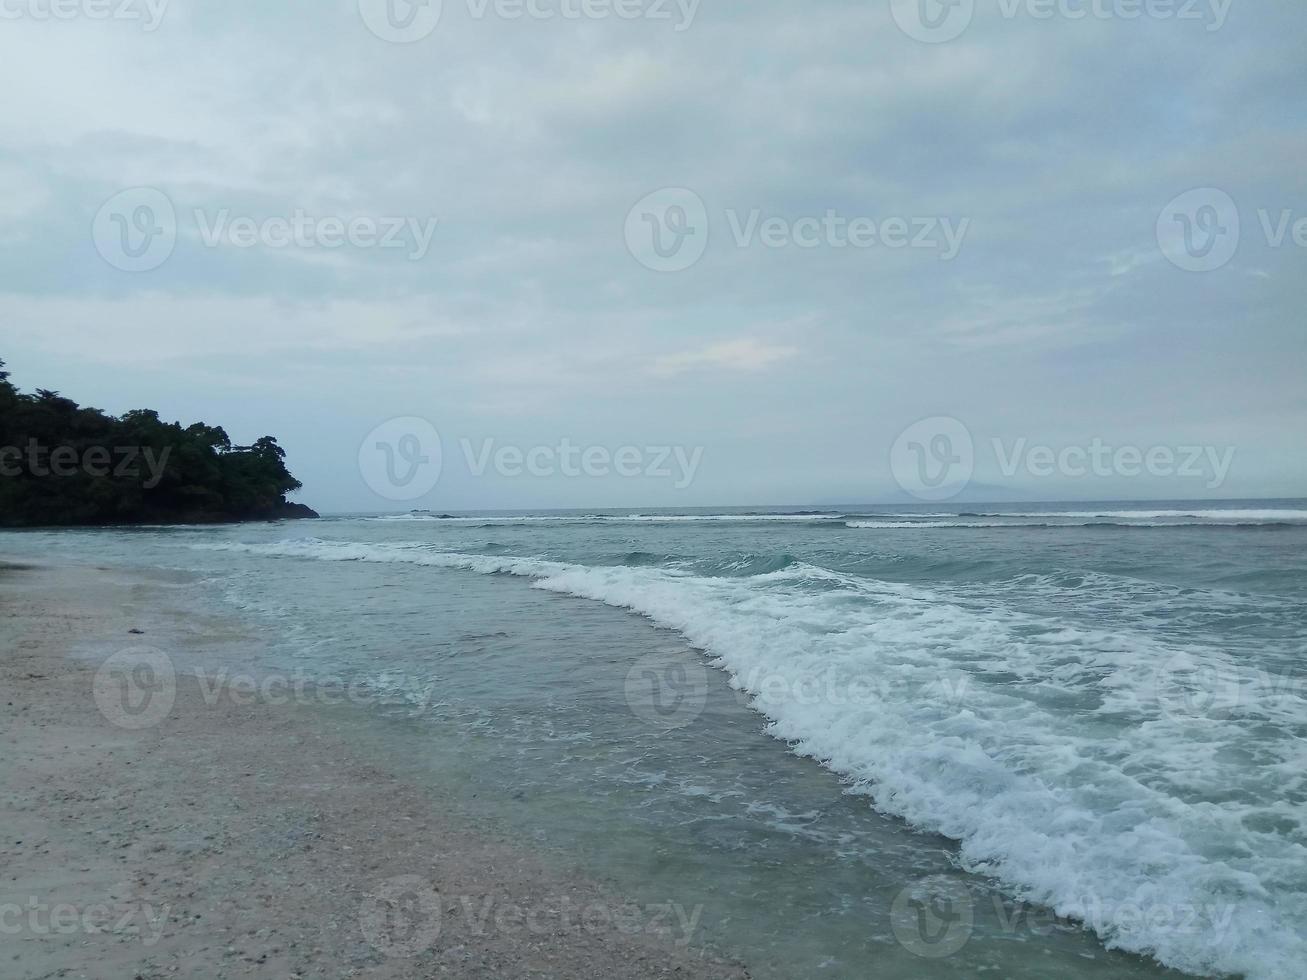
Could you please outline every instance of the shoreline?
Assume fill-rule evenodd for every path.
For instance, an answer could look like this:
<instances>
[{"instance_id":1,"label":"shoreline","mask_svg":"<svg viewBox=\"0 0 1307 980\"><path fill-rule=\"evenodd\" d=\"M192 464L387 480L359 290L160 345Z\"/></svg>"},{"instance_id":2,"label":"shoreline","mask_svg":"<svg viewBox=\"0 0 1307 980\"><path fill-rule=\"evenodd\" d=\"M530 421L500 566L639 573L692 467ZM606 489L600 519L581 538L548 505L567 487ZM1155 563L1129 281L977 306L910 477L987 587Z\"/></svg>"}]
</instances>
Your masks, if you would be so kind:
<instances>
[{"instance_id":1,"label":"shoreline","mask_svg":"<svg viewBox=\"0 0 1307 980\"><path fill-rule=\"evenodd\" d=\"M197 678L178 672L166 712L123 689L99 665L111 657L130 675L154 651L184 648L198 655L225 644L259 642L238 623L192 612L184 597L188 583L170 574L70 565L0 563L0 678L7 750L0 762L5 837L1 839L0 930L5 946L0 973L16 980L51 976L232 978L237 977L748 977L747 971L695 948L696 910L633 905L591 878L553 868L522 843L451 813L432 792L400 779L351 747L341 726L311 704L209 695Z\"/></svg>"}]
</instances>

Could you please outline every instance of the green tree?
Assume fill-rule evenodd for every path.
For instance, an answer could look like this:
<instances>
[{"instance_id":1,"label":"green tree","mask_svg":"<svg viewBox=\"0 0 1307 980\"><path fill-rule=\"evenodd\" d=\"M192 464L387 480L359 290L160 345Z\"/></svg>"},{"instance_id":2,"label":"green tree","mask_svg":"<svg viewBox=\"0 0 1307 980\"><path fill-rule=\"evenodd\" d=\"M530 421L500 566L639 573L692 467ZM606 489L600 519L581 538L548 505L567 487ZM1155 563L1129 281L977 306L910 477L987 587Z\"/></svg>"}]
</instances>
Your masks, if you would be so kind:
<instances>
[{"instance_id":1,"label":"green tree","mask_svg":"<svg viewBox=\"0 0 1307 980\"><path fill-rule=\"evenodd\" d=\"M287 502L286 495L302 487L285 467L285 453L271 435L261 438L251 447L233 447L225 429L198 422L184 428L178 422L164 423L153 409L131 410L117 419L96 408L84 407L54 391L39 389L33 394L22 394L12 385L0 359L0 452L4 453L0 475L0 524L14 526L131 523L190 523L316 516L309 508Z\"/></svg>"}]
</instances>

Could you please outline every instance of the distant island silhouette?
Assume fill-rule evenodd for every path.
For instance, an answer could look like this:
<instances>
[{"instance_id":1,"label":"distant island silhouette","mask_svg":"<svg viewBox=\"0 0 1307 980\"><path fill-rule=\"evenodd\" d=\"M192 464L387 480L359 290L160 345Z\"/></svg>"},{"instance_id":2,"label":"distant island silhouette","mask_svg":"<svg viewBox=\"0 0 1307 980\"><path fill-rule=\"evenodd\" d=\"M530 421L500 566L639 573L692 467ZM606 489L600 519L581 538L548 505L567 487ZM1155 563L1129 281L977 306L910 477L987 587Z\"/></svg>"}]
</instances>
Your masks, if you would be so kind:
<instances>
[{"instance_id":1,"label":"distant island silhouette","mask_svg":"<svg viewBox=\"0 0 1307 980\"><path fill-rule=\"evenodd\" d=\"M179 422L163 423L155 411L140 409L115 417L42 388L29 395L16 390L0 359L0 526L15 527L138 524L198 524L319 517L311 508L285 499L303 485L286 470L285 454L273 436L265 436L249 446L233 446L224 429L198 422L183 429Z\"/></svg>"}]
</instances>

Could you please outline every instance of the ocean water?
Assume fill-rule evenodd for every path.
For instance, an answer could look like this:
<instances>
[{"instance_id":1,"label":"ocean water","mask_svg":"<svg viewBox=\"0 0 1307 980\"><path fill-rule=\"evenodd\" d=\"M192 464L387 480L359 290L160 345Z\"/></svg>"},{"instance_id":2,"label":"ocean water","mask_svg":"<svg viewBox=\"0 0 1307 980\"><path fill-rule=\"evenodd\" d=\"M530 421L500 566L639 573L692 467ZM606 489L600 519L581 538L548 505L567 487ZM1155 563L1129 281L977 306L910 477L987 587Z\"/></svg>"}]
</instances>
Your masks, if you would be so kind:
<instances>
[{"instance_id":1,"label":"ocean water","mask_svg":"<svg viewBox=\"0 0 1307 980\"><path fill-rule=\"evenodd\" d=\"M744 960L757 977L1304 977L1307 959L1307 501L1242 503L923 507L333 517L315 522L218 527L3 533L0 553L191 570L212 603L247 619L267 640L258 669L346 679L368 694L365 737L397 764L556 857L610 880L636 900L702 909L696 939Z\"/></svg>"}]
</instances>

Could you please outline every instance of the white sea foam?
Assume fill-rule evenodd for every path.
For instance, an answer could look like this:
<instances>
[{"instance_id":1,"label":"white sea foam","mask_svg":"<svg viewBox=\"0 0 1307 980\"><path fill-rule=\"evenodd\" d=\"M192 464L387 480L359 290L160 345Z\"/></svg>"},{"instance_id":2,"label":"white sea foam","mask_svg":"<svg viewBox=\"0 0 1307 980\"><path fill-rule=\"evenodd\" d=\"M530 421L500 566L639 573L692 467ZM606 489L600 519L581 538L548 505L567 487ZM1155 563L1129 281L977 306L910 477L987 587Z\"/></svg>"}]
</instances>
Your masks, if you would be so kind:
<instances>
[{"instance_id":1,"label":"white sea foam","mask_svg":"<svg viewBox=\"0 0 1307 980\"><path fill-rule=\"evenodd\" d=\"M1210 524L1214 526L1238 526L1271 523L1307 523L1307 509L1214 509L1210 510L986 511L868 514L859 519L848 520L849 515L836 512L804 513L688 514L654 514L632 513L623 515L567 514L449 516L415 513L364 517L364 521L405 522L433 522L449 524L473 524L594 523L779 522L808 523L844 521L852 528L901 528L925 526L949 526L966 528L1019 526L1018 521L1058 522L1058 526L1073 521L1092 523L1121 523L1127 526L1169 526L1185 524Z\"/></svg>"},{"instance_id":2,"label":"white sea foam","mask_svg":"<svg viewBox=\"0 0 1307 980\"><path fill-rule=\"evenodd\" d=\"M836 513L788 514L668 514L664 515L631 513L626 515L532 515L439 517L435 515L417 514L383 515L361 518L366 521L427 521L445 523L500 524L561 522L566 523L666 523L697 522L814 522L843 520L845 515Z\"/></svg>"},{"instance_id":3,"label":"white sea foam","mask_svg":"<svg viewBox=\"0 0 1307 980\"><path fill-rule=\"evenodd\" d=\"M921 520L916 521L898 520L857 520L846 522L846 526L853 529L895 529L952 527L957 528L987 528L1015 526L1007 523L993 521ZM1025 524L1017 526L1044 526L1035 524Z\"/></svg>"},{"instance_id":4,"label":"white sea foam","mask_svg":"<svg viewBox=\"0 0 1307 980\"><path fill-rule=\"evenodd\" d=\"M901 521L858 520L845 522L847 527L857 529L957 528L961 529L1086 527L1101 526L1149 528L1192 527L1264 527L1268 522L1256 521L1173 520L1169 521L1150 520L1128 521L1113 519L1106 515L1090 520L1076 520L1067 515L1049 514L1040 516L1058 520L1034 520L1024 519L1036 515L1012 515L1013 520L935 520Z\"/></svg>"},{"instance_id":5,"label":"white sea foam","mask_svg":"<svg viewBox=\"0 0 1307 980\"><path fill-rule=\"evenodd\" d=\"M1307 958L1307 834L1301 802L1307 793L1307 743L1295 736L1307 721L1302 697L1250 701L1234 716L1173 713L1158 693L1158 676L1240 670L1224 650L1176 643L1141 630L1098 630L966 602L966 594L898 585L801 564L750 578L711 578L663 568L591 567L526 557L499 557L443 552L422 544L369 544L302 539L267 545L193 545L263 555L346 561L401 562L527 576L540 588L627 608L683 633L693 645L708 651L770 721L769 733L844 776L882 810L959 841L964 866L996 876L1021 897L1083 919L1110 945L1156 956L1167 965L1199 974L1243 974L1255 980L1298 977ZM811 692L858 692L850 697L802 697Z\"/></svg>"},{"instance_id":6,"label":"white sea foam","mask_svg":"<svg viewBox=\"0 0 1307 980\"><path fill-rule=\"evenodd\" d=\"M1088 510L1070 511L976 512L976 516L985 517L1132 520L1159 520L1186 519L1207 521L1270 523L1307 522L1307 510L1297 509L1194 509L1190 510Z\"/></svg>"},{"instance_id":7,"label":"white sea foam","mask_svg":"<svg viewBox=\"0 0 1307 980\"><path fill-rule=\"evenodd\" d=\"M668 523L701 521L708 522L765 522L769 521L788 522L816 522L842 519L844 515L831 513L820 514L747 514L733 515L729 514L707 515L655 515L633 514L620 517L604 517L600 519L620 522L637 522Z\"/></svg>"},{"instance_id":8,"label":"white sea foam","mask_svg":"<svg viewBox=\"0 0 1307 980\"><path fill-rule=\"evenodd\" d=\"M364 521L381 522L398 522L431 521L442 520L434 515L420 514L395 514L391 515L380 515L362 518ZM451 518L445 518L446 521Z\"/></svg>"}]
</instances>

